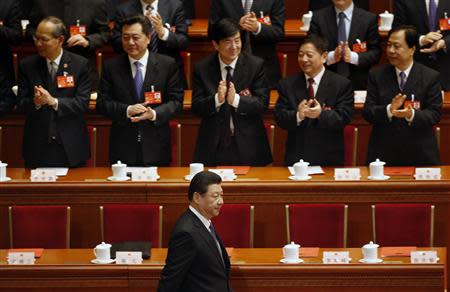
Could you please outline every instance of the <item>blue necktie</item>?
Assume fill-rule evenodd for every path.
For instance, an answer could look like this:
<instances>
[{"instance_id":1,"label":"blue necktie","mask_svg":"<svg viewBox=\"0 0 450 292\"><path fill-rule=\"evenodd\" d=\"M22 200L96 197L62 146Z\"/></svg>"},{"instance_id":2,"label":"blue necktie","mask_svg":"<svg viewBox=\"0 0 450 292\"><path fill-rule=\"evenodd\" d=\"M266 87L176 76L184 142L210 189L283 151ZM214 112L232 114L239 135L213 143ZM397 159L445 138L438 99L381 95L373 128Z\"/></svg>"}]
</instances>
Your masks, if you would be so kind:
<instances>
[{"instance_id":1,"label":"blue necktie","mask_svg":"<svg viewBox=\"0 0 450 292\"><path fill-rule=\"evenodd\" d=\"M136 91L138 99L142 98L141 97L143 83L143 79L142 72L140 68L143 65L138 61L134 62L134 64L136 67L136 72L134 80Z\"/></svg>"},{"instance_id":2,"label":"blue necktie","mask_svg":"<svg viewBox=\"0 0 450 292\"><path fill-rule=\"evenodd\" d=\"M437 9L435 0L430 0L429 5L428 22L430 31L435 31L436 21L436 11Z\"/></svg>"},{"instance_id":3,"label":"blue necktie","mask_svg":"<svg viewBox=\"0 0 450 292\"><path fill-rule=\"evenodd\" d=\"M342 43L341 42L345 44L347 40L346 29L346 25L345 20L346 16L343 11L338 14L339 19L338 24L338 44ZM350 76L349 66L344 60L345 52L343 49L342 53L341 60L337 65L337 73L346 77Z\"/></svg>"},{"instance_id":4,"label":"blue necktie","mask_svg":"<svg viewBox=\"0 0 450 292\"><path fill-rule=\"evenodd\" d=\"M403 71L399 73L400 81L399 87L402 92L404 91L406 80L406 76L405 71L404 73Z\"/></svg>"},{"instance_id":5,"label":"blue necktie","mask_svg":"<svg viewBox=\"0 0 450 292\"><path fill-rule=\"evenodd\" d=\"M220 247L220 245L217 235L213 226L212 223L211 223L209 227L210 233L214 240L217 246L219 253L221 257L222 263L224 263L222 251Z\"/></svg>"}]
</instances>

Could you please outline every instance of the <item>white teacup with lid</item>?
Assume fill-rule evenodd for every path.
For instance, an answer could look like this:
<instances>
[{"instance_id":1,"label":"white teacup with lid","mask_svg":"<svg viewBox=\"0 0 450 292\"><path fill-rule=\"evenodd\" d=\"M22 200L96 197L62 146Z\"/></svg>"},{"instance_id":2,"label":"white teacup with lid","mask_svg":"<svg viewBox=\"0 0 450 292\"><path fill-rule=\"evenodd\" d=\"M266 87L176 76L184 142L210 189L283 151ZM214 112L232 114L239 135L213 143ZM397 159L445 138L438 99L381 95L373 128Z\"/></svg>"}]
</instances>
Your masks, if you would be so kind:
<instances>
[{"instance_id":1,"label":"white teacup with lid","mask_svg":"<svg viewBox=\"0 0 450 292\"><path fill-rule=\"evenodd\" d=\"M94 249L94 254L96 257L95 261L99 263L106 263L111 261L111 253L110 255L111 247L113 245L103 242L102 243L97 245Z\"/></svg>"},{"instance_id":2,"label":"white teacup with lid","mask_svg":"<svg viewBox=\"0 0 450 292\"><path fill-rule=\"evenodd\" d=\"M302 158L301 160L293 165L295 178L298 179L307 179L309 178L308 174L308 170L309 162L305 162Z\"/></svg>"},{"instance_id":3,"label":"white teacup with lid","mask_svg":"<svg viewBox=\"0 0 450 292\"><path fill-rule=\"evenodd\" d=\"M362 248L362 253L364 258L360 261L362 262L367 263L377 263L382 261L382 260L378 258L378 249L379 245L370 241L369 243L364 245Z\"/></svg>"},{"instance_id":4,"label":"white teacup with lid","mask_svg":"<svg viewBox=\"0 0 450 292\"><path fill-rule=\"evenodd\" d=\"M196 175L198 173L204 170L204 166L203 163L190 163L190 171L189 175L192 177Z\"/></svg>"},{"instance_id":5,"label":"white teacup with lid","mask_svg":"<svg viewBox=\"0 0 450 292\"><path fill-rule=\"evenodd\" d=\"M389 11L385 11L384 13L379 14L380 18L380 25L379 29L383 31L387 31L391 30L392 24L394 19L394 15L393 14L388 12Z\"/></svg>"},{"instance_id":6,"label":"white teacup with lid","mask_svg":"<svg viewBox=\"0 0 450 292\"><path fill-rule=\"evenodd\" d=\"M312 20L313 13L312 11L308 11L308 13L304 14L303 13L302 20L303 25L300 29L303 31L309 31L310 25L311 20Z\"/></svg>"},{"instance_id":7,"label":"white teacup with lid","mask_svg":"<svg viewBox=\"0 0 450 292\"><path fill-rule=\"evenodd\" d=\"M300 246L299 244L295 244L293 241L289 244L286 244L283 248L283 257L284 257L281 261L285 263L298 263L303 261L299 258Z\"/></svg>"},{"instance_id":8,"label":"white teacup with lid","mask_svg":"<svg viewBox=\"0 0 450 292\"><path fill-rule=\"evenodd\" d=\"M6 181L10 180L10 178L6 176L6 168L8 164L1 161L0 162L0 181Z\"/></svg>"},{"instance_id":9,"label":"white teacup with lid","mask_svg":"<svg viewBox=\"0 0 450 292\"><path fill-rule=\"evenodd\" d=\"M126 169L127 165L122 163L120 162L122 161L117 161L117 163L112 165L112 169L113 177L119 179L123 179L127 177L126 174Z\"/></svg>"},{"instance_id":10,"label":"white teacup with lid","mask_svg":"<svg viewBox=\"0 0 450 292\"><path fill-rule=\"evenodd\" d=\"M371 162L369 166L370 170L370 176L367 178L374 180L381 180L388 179L389 177L384 175L384 166L386 163L382 161L381 162L378 158L373 162Z\"/></svg>"}]
</instances>

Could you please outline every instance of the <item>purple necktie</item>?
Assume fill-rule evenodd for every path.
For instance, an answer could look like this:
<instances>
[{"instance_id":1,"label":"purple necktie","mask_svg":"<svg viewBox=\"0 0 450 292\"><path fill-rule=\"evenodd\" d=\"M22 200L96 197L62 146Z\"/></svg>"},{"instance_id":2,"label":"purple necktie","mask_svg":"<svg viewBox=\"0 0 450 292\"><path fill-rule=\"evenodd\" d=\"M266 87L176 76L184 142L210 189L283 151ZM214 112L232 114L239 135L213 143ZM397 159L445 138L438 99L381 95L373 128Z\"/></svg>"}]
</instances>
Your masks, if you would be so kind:
<instances>
[{"instance_id":1,"label":"purple necktie","mask_svg":"<svg viewBox=\"0 0 450 292\"><path fill-rule=\"evenodd\" d=\"M402 92L404 91L404 89L406 81L406 76L405 71L404 73L403 71L399 73L400 78L400 82L399 87Z\"/></svg>"},{"instance_id":2,"label":"purple necktie","mask_svg":"<svg viewBox=\"0 0 450 292\"><path fill-rule=\"evenodd\" d=\"M436 11L437 9L435 0L430 0L429 5L428 22L430 31L435 31L436 21Z\"/></svg>"},{"instance_id":3,"label":"purple necktie","mask_svg":"<svg viewBox=\"0 0 450 292\"><path fill-rule=\"evenodd\" d=\"M345 20L346 16L343 11L338 14L339 19L338 24L338 44L339 46L341 42L345 44L346 40L347 42L346 25ZM350 70L349 66L344 60L345 55L345 51L343 49L342 52L341 60L337 65L337 73L346 77L350 76Z\"/></svg>"},{"instance_id":4,"label":"purple necktie","mask_svg":"<svg viewBox=\"0 0 450 292\"><path fill-rule=\"evenodd\" d=\"M136 67L136 72L134 80L136 91L138 99L142 98L141 97L143 82L143 78L141 68L142 64L138 61L137 61L133 63Z\"/></svg>"}]
</instances>

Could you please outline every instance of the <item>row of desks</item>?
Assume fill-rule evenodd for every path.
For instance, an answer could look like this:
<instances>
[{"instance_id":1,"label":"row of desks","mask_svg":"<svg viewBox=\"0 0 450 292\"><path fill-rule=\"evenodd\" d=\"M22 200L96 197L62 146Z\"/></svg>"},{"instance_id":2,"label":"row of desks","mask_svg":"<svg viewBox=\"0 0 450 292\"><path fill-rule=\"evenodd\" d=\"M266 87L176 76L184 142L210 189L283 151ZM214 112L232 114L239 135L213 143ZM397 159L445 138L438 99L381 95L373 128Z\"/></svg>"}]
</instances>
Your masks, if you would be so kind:
<instances>
[{"instance_id":1,"label":"row of desks","mask_svg":"<svg viewBox=\"0 0 450 292\"><path fill-rule=\"evenodd\" d=\"M385 258L382 264L361 264L357 261L362 258L360 248L347 249L353 262L346 265L324 265L321 260L323 249L319 250L318 257L304 258L305 264L286 265L279 262L282 257L282 248L234 249L231 255L231 285L235 292L301 291L306 292L344 291L349 292L401 291L416 292L442 292L446 287L446 271L445 262L441 260L438 264L411 264L408 257ZM34 266L6 266L7 250L0 250L0 291L97 291L155 291L167 253L167 249L152 249L152 256L141 265L96 265L90 264L93 254L91 249L69 249L65 250L45 250ZM446 258L446 248L434 248L442 260ZM343 249L332 249L338 251Z\"/></svg>"}]
</instances>

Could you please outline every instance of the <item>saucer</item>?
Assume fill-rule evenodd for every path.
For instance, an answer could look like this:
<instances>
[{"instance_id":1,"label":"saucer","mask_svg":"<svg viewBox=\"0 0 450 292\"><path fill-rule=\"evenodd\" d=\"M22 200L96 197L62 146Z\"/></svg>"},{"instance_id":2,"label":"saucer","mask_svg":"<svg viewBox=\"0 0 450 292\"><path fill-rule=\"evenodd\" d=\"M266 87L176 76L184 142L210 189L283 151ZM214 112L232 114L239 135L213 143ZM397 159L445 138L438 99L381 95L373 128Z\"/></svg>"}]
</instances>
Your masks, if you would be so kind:
<instances>
[{"instance_id":1,"label":"saucer","mask_svg":"<svg viewBox=\"0 0 450 292\"><path fill-rule=\"evenodd\" d=\"M115 259L104 260L94 259L90 261L92 262L90 263L97 264L109 264L115 262Z\"/></svg>"},{"instance_id":2,"label":"saucer","mask_svg":"<svg viewBox=\"0 0 450 292\"><path fill-rule=\"evenodd\" d=\"M0 179L0 182L6 182L11 180L11 178L9 177L5 177L2 179Z\"/></svg>"},{"instance_id":3,"label":"saucer","mask_svg":"<svg viewBox=\"0 0 450 292\"><path fill-rule=\"evenodd\" d=\"M388 31L392 29L388 27L384 27L380 26L377 28L381 31Z\"/></svg>"},{"instance_id":4,"label":"saucer","mask_svg":"<svg viewBox=\"0 0 450 292\"><path fill-rule=\"evenodd\" d=\"M390 176L385 175L382 177L378 177L368 176L368 179L371 180L386 180L390 178Z\"/></svg>"},{"instance_id":5,"label":"saucer","mask_svg":"<svg viewBox=\"0 0 450 292\"><path fill-rule=\"evenodd\" d=\"M190 181L192 180L193 176L194 175L189 174L187 175L185 175L184 178L185 180Z\"/></svg>"},{"instance_id":6,"label":"saucer","mask_svg":"<svg viewBox=\"0 0 450 292\"><path fill-rule=\"evenodd\" d=\"M238 178L237 177L236 175L235 175L231 176L222 176L222 180L225 181L233 181Z\"/></svg>"},{"instance_id":7,"label":"saucer","mask_svg":"<svg viewBox=\"0 0 450 292\"><path fill-rule=\"evenodd\" d=\"M360 263L371 264L379 263L383 262L383 259L377 259L374 261L368 261L365 259L360 259L359 261Z\"/></svg>"},{"instance_id":8,"label":"saucer","mask_svg":"<svg viewBox=\"0 0 450 292\"><path fill-rule=\"evenodd\" d=\"M302 26L301 28L300 26L300 30L303 31L309 31L309 28L306 28Z\"/></svg>"},{"instance_id":9,"label":"saucer","mask_svg":"<svg viewBox=\"0 0 450 292\"><path fill-rule=\"evenodd\" d=\"M304 260L299 258L299 259L293 261L289 261L283 258L283 259L280 260L281 263L288 264L294 264L303 263L304 261Z\"/></svg>"},{"instance_id":10,"label":"saucer","mask_svg":"<svg viewBox=\"0 0 450 292\"><path fill-rule=\"evenodd\" d=\"M131 178L127 176L122 178L121 177L117 177L111 176L107 178L107 180L112 181L127 181Z\"/></svg>"},{"instance_id":11,"label":"saucer","mask_svg":"<svg viewBox=\"0 0 450 292\"><path fill-rule=\"evenodd\" d=\"M303 177L291 176L287 177L291 180L298 180L296 181L303 180L310 180L312 177L308 175Z\"/></svg>"}]
</instances>

